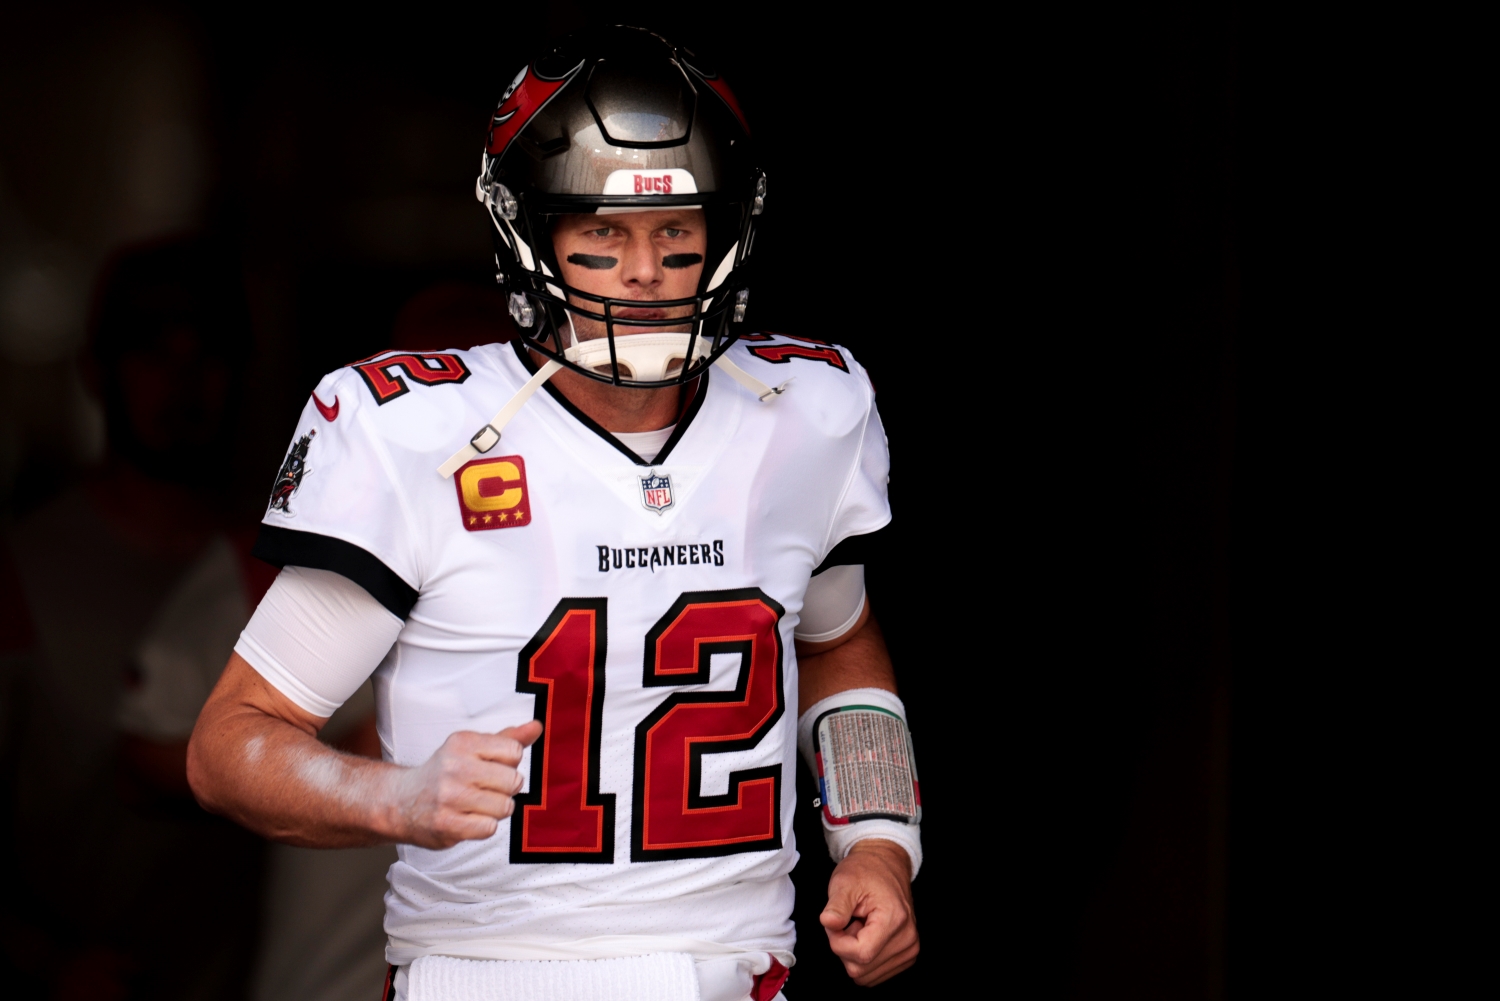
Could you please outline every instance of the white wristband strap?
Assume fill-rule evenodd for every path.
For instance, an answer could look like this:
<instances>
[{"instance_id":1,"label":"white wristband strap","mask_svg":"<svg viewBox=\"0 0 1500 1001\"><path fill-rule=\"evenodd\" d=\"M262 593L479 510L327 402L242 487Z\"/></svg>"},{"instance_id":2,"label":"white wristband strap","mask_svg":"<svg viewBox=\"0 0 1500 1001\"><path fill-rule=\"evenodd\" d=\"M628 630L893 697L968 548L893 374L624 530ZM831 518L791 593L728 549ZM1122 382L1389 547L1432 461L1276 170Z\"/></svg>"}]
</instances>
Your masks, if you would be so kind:
<instances>
[{"instance_id":1,"label":"white wristband strap","mask_svg":"<svg viewBox=\"0 0 1500 1001\"><path fill-rule=\"evenodd\" d=\"M798 746L805 762L820 784L820 801L818 805L829 853L835 862L841 861L858 841L869 839L886 839L900 844L910 854L913 879L921 867L922 855L920 836L920 802L914 766L911 770L912 798L916 801L914 814L909 821L887 816L844 818L834 817L828 803L829 795L815 747L814 733L820 719L846 707L867 707L883 717L893 716L898 719L901 740L906 741L906 717L904 705L898 697L884 689L862 688L844 691L819 701L800 715L798 723ZM910 742L906 746L906 756L909 760Z\"/></svg>"},{"instance_id":2,"label":"white wristband strap","mask_svg":"<svg viewBox=\"0 0 1500 1001\"><path fill-rule=\"evenodd\" d=\"M485 425L475 432L470 442L447 459L438 469L439 474L447 479L467 463L493 448L499 441L504 428L538 389L563 367L556 360L548 360L516 393L506 405Z\"/></svg>"}]
</instances>

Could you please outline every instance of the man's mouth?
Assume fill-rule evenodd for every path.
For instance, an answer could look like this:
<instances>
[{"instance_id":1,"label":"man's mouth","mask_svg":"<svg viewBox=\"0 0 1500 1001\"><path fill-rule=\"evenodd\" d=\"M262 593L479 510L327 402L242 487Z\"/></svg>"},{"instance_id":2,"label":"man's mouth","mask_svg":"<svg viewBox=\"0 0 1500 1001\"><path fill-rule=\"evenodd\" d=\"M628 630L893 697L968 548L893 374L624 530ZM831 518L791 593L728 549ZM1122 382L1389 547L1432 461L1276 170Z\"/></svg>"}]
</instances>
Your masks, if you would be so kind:
<instances>
[{"instance_id":1,"label":"man's mouth","mask_svg":"<svg viewBox=\"0 0 1500 1001\"><path fill-rule=\"evenodd\" d=\"M616 318L638 320L661 320L669 318L669 314L667 310L660 308L649 308L635 307L612 310L612 315Z\"/></svg>"}]
</instances>

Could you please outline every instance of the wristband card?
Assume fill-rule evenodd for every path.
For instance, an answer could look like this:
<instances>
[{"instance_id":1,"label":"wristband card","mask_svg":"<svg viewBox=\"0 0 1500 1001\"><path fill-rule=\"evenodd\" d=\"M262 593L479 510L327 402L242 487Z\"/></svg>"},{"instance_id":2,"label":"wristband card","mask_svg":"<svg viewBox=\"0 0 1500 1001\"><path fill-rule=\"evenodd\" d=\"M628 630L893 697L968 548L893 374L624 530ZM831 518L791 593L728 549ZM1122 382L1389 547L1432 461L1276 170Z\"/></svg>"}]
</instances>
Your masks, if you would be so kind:
<instances>
[{"instance_id":1,"label":"wristband card","mask_svg":"<svg viewBox=\"0 0 1500 1001\"><path fill-rule=\"evenodd\" d=\"M896 714L876 706L852 705L833 708L816 719L813 736L824 817L833 825L878 818L913 824L921 822L921 800L910 736L904 721Z\"/></svg>"}]
</instances>

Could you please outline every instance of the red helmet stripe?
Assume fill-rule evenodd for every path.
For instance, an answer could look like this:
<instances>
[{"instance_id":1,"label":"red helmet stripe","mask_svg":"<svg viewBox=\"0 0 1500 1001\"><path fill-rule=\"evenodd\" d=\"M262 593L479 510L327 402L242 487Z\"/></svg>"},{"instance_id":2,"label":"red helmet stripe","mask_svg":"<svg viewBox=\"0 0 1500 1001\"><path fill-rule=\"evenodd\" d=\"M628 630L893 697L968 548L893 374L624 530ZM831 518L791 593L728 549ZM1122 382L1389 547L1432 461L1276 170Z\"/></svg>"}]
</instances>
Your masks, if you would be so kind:
<instances>
[{"instance_id":1,"label":"red helmet stripe","mask_svg":"<svg viewBox=\"0 0 1500 1001\"><path fill-rule=\"evenodd\" d=\"M748 137L750 133L748 123L734 94L725 80L721 75L710 78L702 78L704 82L719 95L735 115Z\"/></svg>"},{"instance_id":2,"label":"red helmet stripe","mask_svg":"<svg viewBox=\"0 0 1500 1001\"><path fill-rule=\"evenodd\" d=\"M492 156L499 157L540 108L571 79L572 75L559 80L540 80L528 65L525 78L501 104L494 114L486 151Z\"/></svg>"}]
</instances>

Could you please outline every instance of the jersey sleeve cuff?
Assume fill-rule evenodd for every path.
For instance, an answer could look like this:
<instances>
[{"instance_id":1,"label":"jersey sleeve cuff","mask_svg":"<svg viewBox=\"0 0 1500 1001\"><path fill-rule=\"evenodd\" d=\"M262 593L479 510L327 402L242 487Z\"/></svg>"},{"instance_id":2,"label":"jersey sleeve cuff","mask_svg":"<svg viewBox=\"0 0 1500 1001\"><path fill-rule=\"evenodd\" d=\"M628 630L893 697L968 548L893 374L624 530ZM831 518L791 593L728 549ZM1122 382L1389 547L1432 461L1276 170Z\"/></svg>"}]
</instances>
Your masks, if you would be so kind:
<instances>
[{"instance_id":1,"label":"jersey sleeve cuff","mask_svg":"<svg viewBox=\"0 0 1500 1001\"><path fill-rule=\"evenodd\" d=\"M883 562L881 558L889 535L888 527L884 527L868 533L849 536L843 539L832 548L824 559L814 570L811 576L816 577L832 567L847 565L864 565L879 564Z\"/></svg>"},{"instance_id":2,"label":"jersey sleeve cuff","mask_svg":"<svg viewBox=\"0 0 1500 1001\"><path fill-rule=\"evenodd\" d=\"M359 585L387 609L404 621L419 597L419 592L370 552L344 540L319 534L262 524L253 551L254 556L276 567L298 566L338 573Z\"/></svg>"}]
</instances>

